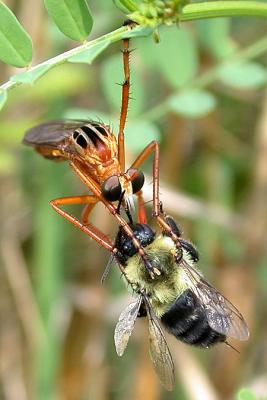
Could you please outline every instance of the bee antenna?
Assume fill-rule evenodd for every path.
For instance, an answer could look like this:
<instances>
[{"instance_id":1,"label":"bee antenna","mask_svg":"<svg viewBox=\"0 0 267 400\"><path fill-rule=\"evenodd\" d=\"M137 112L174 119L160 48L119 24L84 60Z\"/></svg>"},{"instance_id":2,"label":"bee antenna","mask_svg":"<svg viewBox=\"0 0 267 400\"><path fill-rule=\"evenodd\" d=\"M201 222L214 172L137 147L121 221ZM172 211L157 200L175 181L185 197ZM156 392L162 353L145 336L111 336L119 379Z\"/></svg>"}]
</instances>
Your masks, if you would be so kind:
<instances>
[{"instance_id":1,"label":"bee antenna","mask_svg":"<svg viewBox=\"0 0 267 400\"><path fill-rule=\"evenodd\" d=\"M229 343L230 342L225 341L225 344L229 347L233 349L233 350L239 354L240 354L240 350L239 352L234 346Z\"/></svg>"}]
</instances>

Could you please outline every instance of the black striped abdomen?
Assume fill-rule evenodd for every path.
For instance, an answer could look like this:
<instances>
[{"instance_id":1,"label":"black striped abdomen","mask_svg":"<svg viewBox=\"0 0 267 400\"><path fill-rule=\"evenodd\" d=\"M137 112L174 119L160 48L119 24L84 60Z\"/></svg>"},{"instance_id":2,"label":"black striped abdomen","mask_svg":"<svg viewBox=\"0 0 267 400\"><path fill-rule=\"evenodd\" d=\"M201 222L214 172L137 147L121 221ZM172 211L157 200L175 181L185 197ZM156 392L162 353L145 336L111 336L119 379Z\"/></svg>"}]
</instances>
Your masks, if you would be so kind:
<instances>
[{"instance_id":1,"label":"black striped abdomen","mask_svg":"<svg viewBox=\"0 0 267 400\"><path fill-rule=\"evenodd\" d=\"M196 296L191 290L187 289L175 301L170 308L161 318L161 320L166 329L178 339L188 344L200 347L208 347L219 342L223 342L226 340L226 336L216 332L209 325L205 313Z\"/></svg>"}]
</instances>

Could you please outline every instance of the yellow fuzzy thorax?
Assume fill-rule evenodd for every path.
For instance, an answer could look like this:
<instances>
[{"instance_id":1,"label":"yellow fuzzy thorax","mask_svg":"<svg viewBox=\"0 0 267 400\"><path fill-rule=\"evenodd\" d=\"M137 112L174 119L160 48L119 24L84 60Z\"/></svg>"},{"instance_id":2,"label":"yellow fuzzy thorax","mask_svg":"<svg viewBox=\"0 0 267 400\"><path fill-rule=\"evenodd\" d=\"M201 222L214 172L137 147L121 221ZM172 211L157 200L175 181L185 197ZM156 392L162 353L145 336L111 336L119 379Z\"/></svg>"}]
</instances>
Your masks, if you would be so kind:
<instances>
[{"instance_id":1,"label":"yellow fuzzy thorax","mask_svg":"<svg viewBox=\"0 0 267 400\"><path fill-rule=\"evenodd\" d=\"M161 317L170 307L172 303L186 288L186 282L183 271L176 262L174 257L177 250L173 241L170 237L160 235L149 245L145 249L146 254L152 265L161 271L161 275L151 279L151 278L144 265L142 258L137 254L128 259L125 269L125 275L128 281L132 286L134 290L144 290L149 299L151 306L157 317Z\"/></svg>"}]
</instances>

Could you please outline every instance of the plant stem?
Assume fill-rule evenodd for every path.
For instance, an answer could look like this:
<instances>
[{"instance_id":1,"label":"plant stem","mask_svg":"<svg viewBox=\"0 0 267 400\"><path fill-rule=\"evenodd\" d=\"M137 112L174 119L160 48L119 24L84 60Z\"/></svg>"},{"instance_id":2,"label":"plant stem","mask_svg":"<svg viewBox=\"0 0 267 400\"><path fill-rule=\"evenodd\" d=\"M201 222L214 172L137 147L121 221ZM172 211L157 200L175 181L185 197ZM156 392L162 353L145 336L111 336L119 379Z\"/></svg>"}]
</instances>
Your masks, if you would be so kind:
<instances>
[{"instance_id":1,"label":"plant stem","mask_svg":"<svg viewBox=\"0 0 267 400\"><path fill-rule=\"evenodd\" d=\"M243 16L258 17L267 17L267 4L265 3L254 1L231 1L216 1L197 3L189 4L183 7L180 18L181 21L186 21L200 19L219 17Z\"/></svg>"},{"instance_id":2,"label":"plant stem","mask_svg":"<svg viewBox=\"0 0 267 400\"><path fill-rule=\"evenodd\" d=\"M181 21L186 21L209 18L220 17L244 16L267 17L267 4L265 3L254 1L229 1L216 1L197 3L191 4L184 6L179 17ZM127 36L145 36L151 33L152 29L143 26L138 26L129 31L128 26L123 26L123 27L104 35L94 40L70 50L33 67L28 68L29 73L30 72L43 65L58 65L67 62L69 57L77 55L85 50L88 50L96 44L108 42L106 41L115 42L121 40ZM17 82L10 80L0 86L0 90L5 92L23 84L22 82Z\"/></svg>"},{"instance_id":3,"label":"plant stem","mask_svg":"<svg viewBox=\"0 0 267 400\"><path fill-rule=\"evenodd\" d=\"M68 51L58 55L35 66L28 68L27 71L33 71L43 65L57 65L61 64L65 62L72 56L77 55L81 53L85 50L87 50L97 44L107 42L107 41L114 42L121 40L128 34L134 36L140 34L140 32L144 31L144 35L151 30L147 30L143 27L138 26L129 31L129 29L126 25L122 27L89 42L87 42L79 46ZM9 81L0 86L0 90L6 91L16 87L22 85L22 82L17 82L10 80Z\"/></svg>"}]
</instances>

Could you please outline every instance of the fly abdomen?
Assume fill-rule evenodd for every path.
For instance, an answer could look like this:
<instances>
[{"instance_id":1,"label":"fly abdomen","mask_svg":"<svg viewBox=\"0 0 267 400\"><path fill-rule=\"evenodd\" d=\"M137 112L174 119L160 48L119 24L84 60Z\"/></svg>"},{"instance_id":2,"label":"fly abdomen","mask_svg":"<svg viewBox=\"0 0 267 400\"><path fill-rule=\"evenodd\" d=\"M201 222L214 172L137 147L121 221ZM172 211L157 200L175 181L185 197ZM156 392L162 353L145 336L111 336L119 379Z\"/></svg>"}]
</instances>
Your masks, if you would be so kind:
<instances>
[{"instance_id":1,"label":"fly abdomen","mask_svg":"<svg viewBox=\"0 0 267 400\"><path fill-rule=\"evenodd\" d=\"M216 343L225 341L227 337L215 331L209 326L205 312L195 294L190 289L186 289L175 301L170 308L161 318L161 320L167 330L178 339L188 344L200 347L208 347Z\"/></svg>"}]
</instances>

